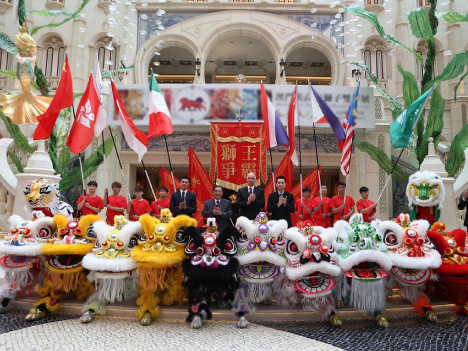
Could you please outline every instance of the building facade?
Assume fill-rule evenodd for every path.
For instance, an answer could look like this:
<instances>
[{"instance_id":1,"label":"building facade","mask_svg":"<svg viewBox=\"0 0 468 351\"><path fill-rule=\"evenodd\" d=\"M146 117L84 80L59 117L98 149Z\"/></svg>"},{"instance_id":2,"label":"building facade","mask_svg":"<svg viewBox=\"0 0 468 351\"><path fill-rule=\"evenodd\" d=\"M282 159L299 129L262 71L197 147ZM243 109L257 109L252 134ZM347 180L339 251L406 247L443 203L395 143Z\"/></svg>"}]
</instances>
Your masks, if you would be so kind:
<instances>
[{"instance_id":1,"label":"building facade","mask_svg":"<svg viewBox=\"0 0 468 351\"><path fill-rule=\"evenodd\" d=\"M343 61L364 62L377 77L381 86L391 95L402 97L402 76L398 71L397 64L421 77L423 68L406 49L388 45L368 22L343 12L340 4L351 5L353 1L309 0L254 0L116 1L96 0L89 3L78 17L58 27L44 28L34 35L38 46L38 66L43 70L53 95L59 81L65 53L69 56L75 92L84 92L89 73L96 69L96 55L101 69L112 70L134 65L134 69L126 74L114 74L114 82L124 84L147 84L151 70L158 74L160 84L183 83L190 84L235 83L241 73L246 83L291 84L307 84L308 79L315 85L348 86L357 84L351 76L353 67ZM412 36L405 12L428 4L426 0L366 0L355 2L361 7L376 14L385 31L425 57L427 48L423 42ZM175 174L179 176L186 173L188 148L193 145L205 168L209 169L209 126L179 125L168 139ZM442 95L446 102L442 143L449 146L454 136L467 122L468 97L465 91L466 79L461 84L455 102L453 88L459 79L441 83ZM359 199L358 188L366 184L371 190L371 198L376 199L388 176L369 156L356 150L348 180L350 194ZM468 23L452 24L441 21L436 39L437 53L434 74L439 74L454 55L468 50L468 39L462 33L468 29ZM392 117L386 100L375 89L375 129L361 129L356 132L356 139L370 142L392 156L389 132ZM325 170L323 180L331 186L343 178L339 170L341 152L331 145L334 140L331 130L320 129L317 139L320 163ZM145 162L154 183L158 187L159 165L168 166L167 154L162 139L151 140ZM131 188L137 183L145 185L146 181L136 156L122 140L119 144L124 170ZM0 0L0 31L13 39L17 31L16 3L10 0ZM396 183L385 191L379 206L380 218L389 218L398 206L406 206L401 200L401 189ZM74 12L80 2L69 0L25 0L28 10L44 8ZM311 128L303 128L303 172L307 172L317 166ZM103 165L91 177L101 183L123 180L116 157L112 155L105 174ZM29 14L27 26L31 28L62 20L62 16L44 17ZM451 10L466 13L466 0L453 0L438 6L441 12ZM0 49L0 70L15 70L15 58ZM19 81L0 75L0 89L11 91L20 90ZM405 157L402 164L410 172L415 167L410 157ZM279 164L283 152L274 152L274 164ZM373 86L364 73L361 86ZM90 150L99 144L96 139Z\"/></svg>"}]
</instances>

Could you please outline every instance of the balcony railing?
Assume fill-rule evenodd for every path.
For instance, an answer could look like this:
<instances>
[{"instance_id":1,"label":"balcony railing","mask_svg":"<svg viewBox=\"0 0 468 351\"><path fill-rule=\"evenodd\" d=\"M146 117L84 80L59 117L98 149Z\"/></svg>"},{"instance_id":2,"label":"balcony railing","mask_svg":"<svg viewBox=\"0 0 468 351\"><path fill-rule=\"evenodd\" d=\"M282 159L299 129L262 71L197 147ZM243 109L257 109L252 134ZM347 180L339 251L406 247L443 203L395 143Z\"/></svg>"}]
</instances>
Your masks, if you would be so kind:
<instances>
[{"instance_id":1,"label":"balcony railing","mask_svg":"<svg viewBox=\"0 0 468 351\"><path fill-rule=\"evenodd\" d=\"M46 5L47 8L53 10L57 10L62 9L65 5L65 0L47 0L45 5Z\"/></svg>"},{"instance_id":2,"label":"balcony railing","mask_svg":"<svg viewBox=\"0 0 468 351\"><path fill-rule=\"evenodd\" d=\"M57 90L59 82L60 82L60 77L54 76L49 76L51 77L46 77L46 78L48 85L49 90L53 91Z\"/></svg>"},{"instance_id":3,"label":"balcony railing","mask_svg":"<svg viewBox=\"0 0 468 351\"><path fill-rule=\"evenodd\" d=\"M383 4L383 0L366 0L365 5L365 10L377 13L383 10L384 8Z\"/></svg>"}]
</instances>

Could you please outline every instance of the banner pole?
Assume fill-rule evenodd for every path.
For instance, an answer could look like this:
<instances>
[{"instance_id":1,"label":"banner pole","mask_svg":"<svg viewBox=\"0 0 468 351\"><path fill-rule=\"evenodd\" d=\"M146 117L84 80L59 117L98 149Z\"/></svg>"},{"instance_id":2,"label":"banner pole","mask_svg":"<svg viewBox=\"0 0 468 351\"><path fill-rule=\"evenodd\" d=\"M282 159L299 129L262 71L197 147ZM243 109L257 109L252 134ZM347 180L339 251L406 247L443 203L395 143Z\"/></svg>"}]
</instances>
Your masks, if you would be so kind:
<instances>
[{"instance_id":1,"label":"banner pole","mask_svg":"<svg viewBox=\"0 0 468 351\"><path fill-rule=\"evenodd\" d=\"M109 181L107 169L106 155L105 146L104 132L103 131L101 132L103 144L103 152L104 164L105 176L106 188L109 189ZM107 203L108 201L108 194L107 192L106 197Z\"/></svg>"},{"instance_id":2,"label":"banner pole","mask_svg":"<svg viewBox=\"0 0 468 351\"><path fill-rule=\"evenodd\" d=\"M158 204L158 202L153 188L152 184L150 180L150 178L144 163L142 158L141 162L142 166L143 166L146 177L150 186L151 191L155 202Z\"/></svg>"},{"instance_id":3,"label":"banner pole","mask_svg":"<svg viewBox=\"0 0 468 351\"><path fill-rule=\"evenodd\" d=\"M168 147L167 141L166 134L163 134L165 142L166 149L168 158L169 165L170 167L172 180L174 188L174 192L176 192L177 191L174 178L172 166L169 152Z\"/></svg>"},{"instance_id":4,"label":"banner pole","mask_svg":"<svg viewBox=\"0 0 468 351\"><path fill-rule=\"evenodd\" d=\"M274 190L276 192L275 175L274 176L273 161L271 148L269 148L270 157L271 167L272 178Z\"/></svg>"}]
</instances>

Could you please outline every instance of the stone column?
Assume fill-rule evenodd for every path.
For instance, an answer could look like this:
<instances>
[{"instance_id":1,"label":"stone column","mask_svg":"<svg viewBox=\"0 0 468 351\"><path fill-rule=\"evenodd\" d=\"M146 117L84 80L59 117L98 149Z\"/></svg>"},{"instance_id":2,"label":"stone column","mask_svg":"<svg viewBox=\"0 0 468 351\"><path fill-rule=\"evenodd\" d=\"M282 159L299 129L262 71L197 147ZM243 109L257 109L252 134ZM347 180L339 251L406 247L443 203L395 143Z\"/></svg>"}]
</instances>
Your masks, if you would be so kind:
<instances>
[{"instance_id":1,"label":"stone column","mask_svg":"<svg viewBox=\"0 0 468 351\"><path fill-rule=\"evenodd\" d=\"M0 216L1 216L5 213L6 209L6 198L5 200L7 190L3 184L0 184Z\"/></svg>"},{"instance_id":2,"label":"stone column","mask_svg":"<svg viewBox=\"0 0 468 351\"><path fill-rule=\"evenodd\" d=\"M432 137L429 140L428 153L420 167L420 171L425 171L425 170L433 172L437 174L442 178L446 193L445 201L442 204L440 221L445 223L447 227L447 231L451 231L459 228L457 215L458 211L454 189L455 178L449 177L442 162L436 152Z\"/></svg>"}]
</instances>

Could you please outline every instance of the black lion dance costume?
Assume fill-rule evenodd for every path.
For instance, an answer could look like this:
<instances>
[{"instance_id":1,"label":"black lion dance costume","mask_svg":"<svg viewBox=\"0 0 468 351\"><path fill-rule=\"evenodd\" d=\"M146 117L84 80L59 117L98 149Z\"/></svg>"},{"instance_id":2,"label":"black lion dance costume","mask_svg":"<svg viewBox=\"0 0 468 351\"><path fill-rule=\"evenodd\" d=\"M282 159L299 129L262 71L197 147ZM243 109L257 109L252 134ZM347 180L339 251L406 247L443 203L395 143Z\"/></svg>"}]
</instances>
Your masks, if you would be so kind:
<instances>
[{"instance_id":1,"label":"black lion dance costume","mask_svg":"<svg viewBox=\"0 0 468 351\"><path fill-rule=\"evenodd\" d=\"M306 221L301 224L301 228L292 227L287 230L285 235L286 241L285 255L288 260L288 265L286 268L286 275L291 283L287 284L287 293L294 294L296 290L302 297L302 305L304 310L317 312L322 318L329 321L332 326L339 326L342 324L341 319L336 310L334 298L331 293L336 284L333 277L339 277L342 273L341 269L336 262L336 254L331 246L337 236L336 231L332 228L314 227L311 221Z\"/></svg>"},{"instance_id":2,"label":"black lion dance costume","mask_svg":"<svg viewBox=\"0 0 468 351\"><path fill-rule=\"evenodd\" d=\"M130 222L123 216L115 216L114 221L114 226L109 226L103 221L95 222L94 229L97 235L97 239L94 246L93 252L87 254L83 260L83 267L91 272L87 276L88 281L95 283L95 291L87 300L82 309L83 314L81 318L81 323L86 323L91 322L95 314L101 315L105 315L106 311L106 304L118 301L128 300L136 298L138 294L137 284L136 263L130 256L130 250L136 245L141 232L141 226L139 222Z\"/></svg>"},{"instance_id":3,"label":"black lion dance costume","mask_svg":"<svg viewBox=\"0 0 468 351\"><path fill-rule=\"evenodd\" d=\"M182 286L183 276L181 264L185 257L185 250L186 239L182 234L187 227L198 225L195 219L182 215L173 218L169 209L162 209L160 220L145 214L140 217L139 221L144 231L138 240L138 245L131 250L131 257L138 264L139 284L139 297L137 301L138 309L136 315L142 325L148 326L159 314L161 310L160 304L170 306L176 303L181 304L184 297L185 290Z\"/></svg>"},{"instance_id":4,"label":"black lion dance costume","mask_svg":"<svg viewBox=\"0 0 468 351\"><path fill-rule=\"evenodd\" d=\"M93 227L93 223L102 219L98 216L92 215L87 215L81 218L79 222L73 221L69 222L64 215L60 214L53 217L54 225L57 229L49 243L43 245L41 249L41 253L46 256L46 265L48 273L44 281L43 287L39 290L40 300L36 302L25 319L31 321L45 317L48 312L54 312L60 309L62 300L73 295L80 301L90 296L94 290L94 284L86 280L86 273L82 263L83 257L88 253L92 251L96 237Z\"/></svg>"},{"instance_id":5,"label":"black lion dance costume","mask_svg":"<svg viewBox=\"0 0 468 351\"><path fill-rule=\"evenodd\" d=\"M41 284L45 274L45 268L41 254L41 247L53 236L53 218L44 216L42 212L34 212L34 219L28 222L17 215L12 215L8 220L11 228L10 232L6 235L4 244L0 246L0 261L0 270L4 271L6 283L0 286L0 313L6 312L11 305L10 304L17 296L20 297L31 294L35 289L37 285Z\"/></svg>"},{"instance_id":6,"label":"black lion dance costume","mask_svg":"<svg viewBox=\"0 0 468 351\"><path fill-rule=\"evenodd\" d=\"M254 310L254 303L260 303L271 304L274 296L283 307L286 303L283 300L290 298L282 295L281 288L281 283L285 277L281 270L286 267L287 261L284 255L284 250L285 240L284 236L288 225L285 220L273 221L268 221L267 214L261 211L253 222L245 217L239 217L236 223L236 227L239 232L239 236L237 240L238 248L237 256L239 261L239 275L241 282L239 289L237 290L233 305L235 314L239 317L238 328L246 328L249 324L244 315Z\"/></svg>"},{"instance_id":7,"label":"black lion dance costume","mask_svg":"<svg viewBox=\"0 0 468 351\"><path fill-rule=\"evenodd\" d=\"M187 228L184 234L190 238L184 251L189 258L185 259L182 265L185 278L183 285L188 287L189 315L186 322L191 322L191 328L196 329L201 328L204 319L210 320L213 316L210 310L213 294L217 300L232 301L236 287L237 289L239 283L237 275L237 271L239 264L237 259L233 257L237 252L235 240L239 233L234 227L228 227L221 232L218 232L215 218L207 218L206 232L200 233L199 229L192 227Z\"/></svg>"}]
</instances>

